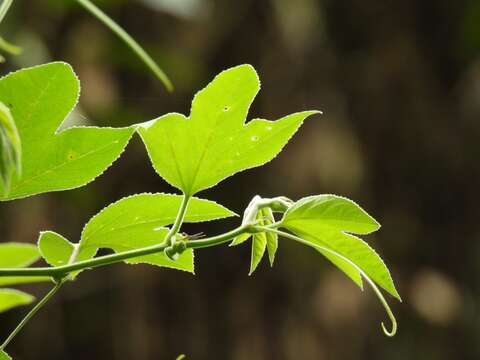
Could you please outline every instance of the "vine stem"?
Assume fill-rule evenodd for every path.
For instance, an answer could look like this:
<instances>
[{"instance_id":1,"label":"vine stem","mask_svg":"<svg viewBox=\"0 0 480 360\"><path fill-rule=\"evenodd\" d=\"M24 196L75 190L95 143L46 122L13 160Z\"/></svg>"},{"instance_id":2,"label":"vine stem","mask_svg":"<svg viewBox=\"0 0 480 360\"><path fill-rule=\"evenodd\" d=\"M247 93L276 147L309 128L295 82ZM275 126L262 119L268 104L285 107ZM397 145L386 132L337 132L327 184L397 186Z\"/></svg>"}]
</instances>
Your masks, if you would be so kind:
<instances>
[{"instance_id":1,"label":"vine stem","mask_svg":"<svg viewBox=\"0 0 480 360\"><path fill-rule=\"evenodd\" d=\"M53 288L32 308L16 327L10 334L0 347L0 351L3 351L14 338L23 328L38 312L60 289L65 281L62 280L57 282Z\"/></svg>"},{"instance_id":2,"label":"vine stem","mask_svg":"<svg viewBox=\"0 0 480 360\"><path fill-rule=\"evenodd\" d=\"M125 42L128 47L136 54L164 85L169 92L173 92L173 85L168 77L159 67L151 57L130 35L111 18L102 11L102 10L89 0L74 0L78 3L104 24L114 33Z\"/></svg>"},{"instance_id":3,"label":"vine stem","mask_svg":"<svg viewBox=\"0 0 480 360\"><path fill-rule=\"evenodd\" d=\"M388 316L392 323L392 330L388 331L382 321L381 325L384 332L387 336L392 337L396 334L397 330L397 322L395 317L391 309L383 295L379 289L376 285L364 271L357 265L349 259L335 251L327 247L309 242L299 237L289 233L270 227L256 226L257 229L275 233L280 236L293 240L308 246L316 248L334 255L340 258L349 264L357 270L367 282L373 290L383 306Z\"/></svg>"},{"instance_id":4,"label":"vine stem","mask_svg":"<svg viewBox=\"0 0 480 360\"><path fill-rule=\"evenodd\" d=\"M178 233L183 223L188 206L189 201L192 197L189 195L184 195L178 212L175 220L170 230L163 241L169 246L173 244L175 235Z\"/></svg>"},{"instance_id":5,"label":"vine stem","mask_svg":"<svg viewBox=\"0 0 480 360\"><path fill-rule=\"evenodd\" d=\"M56 278L62 278L74 271L89 269L113 264L121 262L125 260L141 256L150 255L164 251L169 246L164 241L163 243L151 246L108 255L102 256L87 260L76 262L72 264L54 267L20 268L6 268L0 269L0 277L11 276L44 276ZM243 225L223 234L204 239L186 242L186 248L196 249L210 247L222 244L228 242L238 235L249 232L253 232L256 230L250 225Z\"/></svg>"}]
</instances>

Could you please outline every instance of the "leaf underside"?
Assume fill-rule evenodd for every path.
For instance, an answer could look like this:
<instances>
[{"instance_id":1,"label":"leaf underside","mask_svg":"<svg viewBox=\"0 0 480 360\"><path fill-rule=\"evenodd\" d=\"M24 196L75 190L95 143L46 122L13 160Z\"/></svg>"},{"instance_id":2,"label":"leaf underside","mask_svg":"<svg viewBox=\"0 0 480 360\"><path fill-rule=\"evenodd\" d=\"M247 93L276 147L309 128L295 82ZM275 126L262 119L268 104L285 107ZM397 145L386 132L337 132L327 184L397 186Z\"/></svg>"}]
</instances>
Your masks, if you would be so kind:
<instances>
[{"instance_id":1,"label":"leaf underside","mask_svg":"<svg viewBox=\"0 0 480 360\"><path fill-rule=\"evenodd\" d=\"M276 156L301 125L305 118L318 112L308 111L293 114L276 121L256 119L244 124L250 105L261 87L256 71L249 65L241 65L222 72L209 84L194 97L189 118L181 114L172 113L140 125L137 130L143 139L154 167L165 180L188 195L192 195L202 190L212 187L224 179L240 171L265 164Z\"/></svg>"},{"instance_id":2,"label":"leaf underside","mask_svg":"<svg viewBox=\"0 0 480 360\"><path fill-rule=\"evenodd\" d=\"M127 128L72 127L58 132L56 131L77 103L79 94L79 82L71 67L67 63L56 62L20 70L0 79L0 99L9 109L15 121L22 143L22 173L12 176L9 190L0 184L0 200L9 200L45 192L71 189L85 185L104 172L121 153L135 130Z\"/></svg>"}]
</instances>

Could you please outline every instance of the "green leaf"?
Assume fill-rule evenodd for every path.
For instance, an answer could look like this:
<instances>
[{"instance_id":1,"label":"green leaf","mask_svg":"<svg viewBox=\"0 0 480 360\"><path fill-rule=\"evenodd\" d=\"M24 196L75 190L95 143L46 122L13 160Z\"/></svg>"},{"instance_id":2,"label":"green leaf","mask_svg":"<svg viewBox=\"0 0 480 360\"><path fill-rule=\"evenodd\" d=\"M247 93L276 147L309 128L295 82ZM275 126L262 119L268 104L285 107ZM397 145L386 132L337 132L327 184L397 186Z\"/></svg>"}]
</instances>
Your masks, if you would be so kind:
<instances>
[{"instance_id":1,"label":"green leaf","mask_svg":"<svg viewBox=\"0 0 480 360\"><path fill-rule=\"evenodd\" d=\"M26 267L30 265L39 259L39 253L37 249L34 245L29 244L17 243L0 243L0 268L9 268Z\"/></svg>"},{"instance_id":2,"label":"green leaf","mask_svg":"<svg viewBox=\"0 0 480 360\"><path fill-rule=\"evenodd\" d=\"M0 360L12 360L12 358L7 354L3 351L0 351Z\"/></svg>"},{"instance_id":3,"label":"green leaf","mask_svg":"<svg viewBox=\"0 0 480 360\"><path fill-rule=\"evenodd\" d=\"M267 243L266 234L264 233L257 233L253 235L252 245L251 260L249 276L253 274L261 260L262 259L266 249Z\"/></svg>"},{"instance_id":4,"label":"green leaf","mask_svg":"<svg viewBox=\"0 0 480 360\"><path fill-rule=\"evenodd\" d=\"M292 226L301 227L305 225L309 227L314 227L317 229L330 229L334 231L343 231L358 234L368 234L378 230L381 225L364 210L354 202L346 198L333 195L319 195L304 198L296 202L286 213L284 217L283 224Z\"/></svg>"},{"instance_id":5,"label":"green leaf","mask_svg":"<svg viewBox=\"0 0 480 360\"><path fill-rule=\"evenodd\" d=\"M310 111L293 114L273 122L260 119L255 119L244 125L248 110L260 87L258 76L251 65L241 65L222 72L205 88L193 98L191 113L188 118L181 114L172 113L140 125L138 130L148 150L149 155L155 169L167 182L183 191L188 196L215 185L224 179L240 171L265 164L276 156L307 117L318 112Z\"/></svg>"},{"instance_id":6,"label":"green leaf","mask_svg":"<svg viewBox=\"0 0 480 360\"><path fill-rule=\"evenodd\" d=\"M40 257L38 250L34 245L21 243L2 243L0 246L0 268L13 268L26 267L37 261ZM12 285L19 284L39 282L51 281L49 277L21 277L9 276L7 277L0 277L0 286Z\"/></svg>"},{"instance_id":7,"label":"green leaf","mask_svg":"<svg viewBox=\"0 0 480 360\"><path fill-rule=\"evenodd\" d=\"M0 313L5 312L16 307L21 306L27 305L33 302L35 298L30 295L20 291L11 289L0 289Z\"/></svg>"},{"instance_id":8,"label":"green leaf","mask_svg":"<svg viewBox=\"0 0 480 360\"><path fill-rule=\"evenodd\" d=\"M270 232L266 232L267 247L270 265L273 267L274 262L276 253L278 249L278 235L275 233ZM275 222L275 220L271 209L269 208L264 208L262 211L265 218L265 225L269 225Z\"/></svg>"},{"instance_id":9,"label":"green leaf","mask_svg":"<svg viewBox=\"0 0 480 360\"><path fill-rule=\"evenodd\" d=\"M79 82L69 64L57 62L21 70L10 74L0 79L0 100L9 107L18 129L22 143L22 176L12 176L11 186L8 192L0 185L0 196L0 200L9 200L45 192L72 189L85 185L103 172L123 151L133 132L133 128L74 127L59 131L58 128L77 103L79 92Z\"/></svg>"},{"instance_id":10,"label":"green leaf","mask_svg":"<svg viewBox=\"0 0 480 360\"><path fill-rule=\"evenodd\" d=\"M173 223L182 200L182 196L167 194L140 194L124 198L108 206L90 220L84 228L74 261L85 260L94 257L99 248L110 248L116 252L122 252L154 245L161 243L168 231L167 226ZM192 198L189 203L184 222L200 222L224 218L237 215L222 206L210 201ZM125 261L133 264L144 263L194 272L193 256L193 250L186 250L176 262L170 259L162 252ZM70 246L60 239L59 234L45 243L41 235L42 253L52 261L70 261L73 252L68 250Z\"/></svg>"},{"instance_id":11,"label":"green leaf","mask_svg":"<svg viewBox=\"0 0 480 360\"><path fill-rule=\"evenodd\" d=\"M313 245L320 245L333 250L356 264L375 282L396 298L400 298L387 267L375 251L362 240L350 234L367 234L377 230L380 226L374 219L354 202L342 197L331 195L310 196L299 201L286 212L282 221L282 226L293 232ZM318 250L335 264L360 286L362 286L361 275L357 269L347 262L331 253L327 254L327 252Z\"/></svg>"},{"instance_id":12,"label":"green leaf","mask_svg":"<svg viewBox=\"0 0 480 360\"><path fill-rule=\"evenodd\" d=\"M230 245L231 246L236 246L241 244L248 240L252 235L253 234L248 233L244 233L234 238L234 239Z\"/></svg>"},{"instance_id":13,"label":"green leaf","mask_svg":"<svg viewBox=\"0 0 480 360\"><path fill-rule=\"evenodd\" d=\"M21 167L21 141L14 121L10 111L7 106L0 102L0 179L3 183L4 191L8 191L10 184L10 180L15 170L20 175Z\"/></svg>"},{"instance_id":14,"label":"green leaf","mask_svg":"<svg viewBox=\"0 0 480 360\"><path fill-rule=\"evenodd\" d=\"M52 231L45 231L40 233L38 243L38 247L42 256L46 261L49 264L53 266L67 265L75 249L75 245L70 242L65 238L63 236Z\"/></svg>"}]
</instances>

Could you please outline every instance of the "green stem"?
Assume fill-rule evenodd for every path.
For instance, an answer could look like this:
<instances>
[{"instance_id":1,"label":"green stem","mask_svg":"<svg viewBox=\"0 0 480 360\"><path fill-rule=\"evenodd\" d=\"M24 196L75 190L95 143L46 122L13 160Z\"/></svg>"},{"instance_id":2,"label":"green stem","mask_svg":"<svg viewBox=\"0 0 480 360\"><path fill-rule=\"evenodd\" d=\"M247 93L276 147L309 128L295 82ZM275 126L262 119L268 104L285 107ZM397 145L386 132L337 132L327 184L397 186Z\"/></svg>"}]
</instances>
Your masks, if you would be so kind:
<instances>
[{"instance_id":1,"label":"green stem","mask_svg":"<svg viewBox=\"0 0 480 360\"><path fill-rule=\"evenodd\" d=\"M192 197L189 195L184 195L176 218L170 230L166 236L164 240L164 242L170 246L173 242L175 236L179 231L183 223L188 206L189 201Z\"/></svg>"},{"instance_id":2,"label":"green stem","mask_svg":"<svg viewBox=\"0 0 480 360\"><path fill-rule=\"evenodd\" d=\"M0 351L3 351L7 346L22 329L31 319L59 290L63 284L63 281L59 281L28 313L17 326L10 334L0 347Z\"/></svg>"},{"instance_id":3,"label":"green stem","mask_svg":"<svg viewBox=\"0 0 480 360\"><path fill-rule=\"evenodd\" d=\"M0 6L0 23L2 22L9 9L13 2L13 0L3 0L2 4Z\"/></svg>"},{"instance_id":4,"label":"green stem","mask_svg":"<svg viewBox=\"0 0 480 360\"><path fill-rule=\"evenodd\" d=\"M113 32L127 44L130 48L146 65L164 85L169 92L173 91L173 86L170 80L164 72L159 67L151 57L129 34L99 8L89 0L75 0L100 21L102 22Z\"/></svg>"},{"instance_id":5,"label":"green stem","mask_svg":"<svg viewBox=\"0 0 480 360\"><path fill-rule=\"evenodd\" d=\"M386 300L381 292L374 282L370 278L362 269L348 258L333 250L327 247L309 242L299 237L289 233L279 230L268 227L257 226L257 229L263 229L264 231L268 231L293 240L301 243L310 247L316 248L334 255L338 257L346 262L356 269L363 277L367 282L373 290L383 306L386 312L392 323L392 328L389 332L382 321L381 325L384 332L387 336L391 337L395 335L397 331L397 322L395 317Z\"/></svg>"},{"instance_id":6,"label":"green stem","mask_svg":"<svg viewBox=\"0 0 480 360\"><path fill-rule=\"evenodd\" d=\"M168 246L164 241L163 243L143 248L102 256L87 260L77 262L72 264L54 267L20 268L8 268L0 269L0 277L11 276L46 276L56 278L62 278L75 271L96 268L121 262L133 258L158 253L164 251ZM219 245L229 241L240 234L253 231L251 226L241 226L231 231L217 236L199 240L187 242L185 247L195 249L204 248Z\"/></svg>"}]
</instances>

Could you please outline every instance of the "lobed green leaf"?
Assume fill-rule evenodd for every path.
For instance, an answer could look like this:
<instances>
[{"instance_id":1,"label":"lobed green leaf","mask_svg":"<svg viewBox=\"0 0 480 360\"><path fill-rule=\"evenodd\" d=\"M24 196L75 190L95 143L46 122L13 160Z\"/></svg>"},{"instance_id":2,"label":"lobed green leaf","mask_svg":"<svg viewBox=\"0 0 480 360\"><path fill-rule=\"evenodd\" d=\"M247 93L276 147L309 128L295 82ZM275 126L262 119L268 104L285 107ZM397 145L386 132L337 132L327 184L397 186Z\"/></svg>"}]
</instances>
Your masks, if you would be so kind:
<instances>
[{"instance_id":1,"label":"lobed green leaf","mask_svg":"<svg viewBox=\"0 0 480 360\"><path fill-rule=\"evenodd\" d=\"M117 159L127 144L134 130L129 128L74 127L59 131L59 127L77 103L79 94L79 82L71 67L65 63L56 62L20 70L0 79L0 100L9 108L15 122L22 141L22 174L12 177L9 190L0 183L0 200L9 200L45 192L71 189L85 185L99 175Z\"/></svg>"},{"instance_id":2,"label":"lobed green leaf","mask_svg":"<svg viewBox=\"0 0 480 360\"><path fill-rule=\"evenodd\" d=\"M271 121L256 119L244 124L249 108L261 85L256 72L251 65L241 65L222 72L205 88L195 95L192 104L191 114L188 118L181 114L172 113L140 125L137 130L144 141L155 170L168 182L188 195L192 195L215 185L224 179L240 171L265 164L277 155L301 125L305 118L319 112L315 111L301 112L287 116L277 121Z\"/></svg>"},{"instance_id":3,"label":"lobed green leaf","mask_svg":"<svg viewBox=\"0 0 480 360\"><path fill-rule=\"evenodd\" d=\"M396 298L400 299L388 269L378 254L364 241L348 233L361 234L367 234L377 230L381 226L359 206L351 200L342 197L331 195L321 195L308 197L300 200L286 212L282 221L282 226L288 229L312 244L311 246L320 245L328 248L350 260L357 265L375 282ZM362 287L361 275L358 270L348 262L332 253L317 249L344 272L358 285Z\"/></svg>"}]
</instances>

